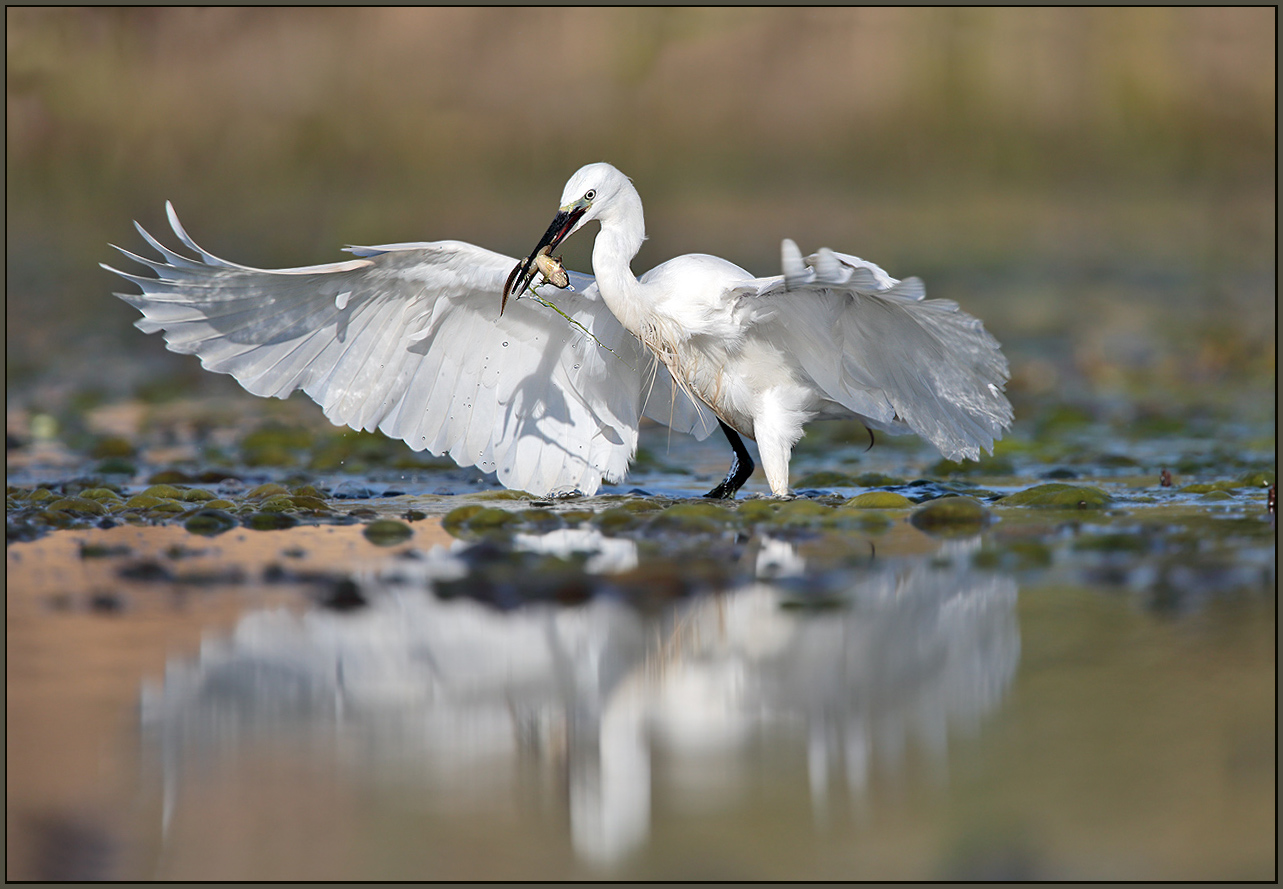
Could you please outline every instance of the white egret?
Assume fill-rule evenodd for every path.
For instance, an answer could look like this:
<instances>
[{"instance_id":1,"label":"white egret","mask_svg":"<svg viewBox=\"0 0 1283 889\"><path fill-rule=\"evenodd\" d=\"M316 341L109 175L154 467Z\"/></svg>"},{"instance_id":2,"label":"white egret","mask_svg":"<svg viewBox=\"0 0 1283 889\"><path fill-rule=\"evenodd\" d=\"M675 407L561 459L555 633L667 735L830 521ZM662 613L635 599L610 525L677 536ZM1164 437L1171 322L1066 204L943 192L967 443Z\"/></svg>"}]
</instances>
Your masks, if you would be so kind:
<instances>
[{"instance_id":1,"label":"white egret","mask_svg":"<svg viewBox=\"0 0 1283 889\"><path fill-rule=\"evenodd\" d=\"M1009 372L1000 348L979 322L949 301L926 299L919 279L894 280L874 263L824 249L804 259L793 241L783 240L781 276L757 278L726 260L701 254L676 257L636 279L629 266L645 238L641 199L629 179L608 163L594 163L577 170L564 189L559 213L531 255L522 262L458 240L348 248L355 260L301 268L260 270L222 260L195 244L167 203L168 222L196 259L171 251L134 223L162 260L120 252L157 272L157 278L105 268L141 287L141 294L116 294L144 313L136 325L146 332L163 331L170 350L197 355L206 369L231 374L252 394L284 398L301 387L333 423L385 434L496 475L504 485L542 495L596 492L602 480L621 481L635 450L642 415L702 439L720 427L736 454L727 477L706 496L732 498L755 468L739 435L755 438L772 493L787 496L790 453L809 420L851 418L889 433L917 432L951 459L976 458L1011 424L1012 410L1002 391ZM593 219L600 222L592 259L595 278L570 271L565 291L549 251Z\"/></svg>"}]
</instances>

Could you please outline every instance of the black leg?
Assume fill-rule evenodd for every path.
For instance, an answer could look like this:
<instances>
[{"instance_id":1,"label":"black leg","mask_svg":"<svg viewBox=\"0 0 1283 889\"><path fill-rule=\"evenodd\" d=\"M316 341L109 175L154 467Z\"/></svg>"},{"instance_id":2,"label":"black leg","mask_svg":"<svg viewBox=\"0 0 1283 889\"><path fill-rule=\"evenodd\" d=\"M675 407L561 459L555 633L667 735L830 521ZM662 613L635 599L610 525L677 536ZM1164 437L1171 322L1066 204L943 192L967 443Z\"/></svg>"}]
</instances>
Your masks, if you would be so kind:
<instances>
[{"instance_id":1,"label":"black leg","mask_svg":"<svg viewBox=\"0 0 1283 889\"><path fill-rule=\"evenodd\" d=\"M708 498L721 499L734 499L736 493L753 473L755 465L739 434L719 419L719 424L734 452L732 463L724 480L704 496Z\"/></svg>"}]
</instances>

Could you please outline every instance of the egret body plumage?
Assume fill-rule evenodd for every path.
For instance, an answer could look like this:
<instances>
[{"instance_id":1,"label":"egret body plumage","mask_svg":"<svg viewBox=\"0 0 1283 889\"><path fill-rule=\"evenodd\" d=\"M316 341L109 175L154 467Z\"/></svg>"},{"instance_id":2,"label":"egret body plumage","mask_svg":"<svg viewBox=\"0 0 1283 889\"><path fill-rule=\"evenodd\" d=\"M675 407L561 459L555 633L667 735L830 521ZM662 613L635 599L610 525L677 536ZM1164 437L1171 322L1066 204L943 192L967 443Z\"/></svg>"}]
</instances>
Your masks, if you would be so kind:
<instances>
[{"instance_id":1,"label":"egret body plumage","mask_svg":"<svg viewBox=\"0 0 1283 889\"><path fill-rule=\"evenodd\" d=\"M917 432L951 459L976 458L1011 424L1012 410L1002 391L1009 372L999 346L980 323L947 300L926 300L919 279L899 281L868 261L824 249L804 259L793 241L782 242L783 275L759 279L724 259L700 254L677 257L636 278L629 267L645 238L641 199L629 179L607 163L579 169L566 184L559 212L530 257L520 261L466 243L447 241L347 248L358 258L328 265L271 271L224 261L194 244L168 204L169 224L194 257L179 255L137 226L161 260L120 252L155 271L156 277L110 270L139 286L140 294L116 294L144 313L136 325L146 332L163 331L169 349L197 355L205 368L232 375L253 394L284 397L301 387L335 424L384 433L467 466L495 472L503 485L541 495L596 492L602 480L621 481L636 450L638 426L643 415L701 439L720 427L736 452L730 473L708 496L732 497L754 468L739 435L754 437L772 493L787 496L790 452L811 420L851 418L888 433ZM601 227L592 250L593 277L569 271L567 290L537 279L551 249L594 219Z\"/></svg>"}]
</instances>

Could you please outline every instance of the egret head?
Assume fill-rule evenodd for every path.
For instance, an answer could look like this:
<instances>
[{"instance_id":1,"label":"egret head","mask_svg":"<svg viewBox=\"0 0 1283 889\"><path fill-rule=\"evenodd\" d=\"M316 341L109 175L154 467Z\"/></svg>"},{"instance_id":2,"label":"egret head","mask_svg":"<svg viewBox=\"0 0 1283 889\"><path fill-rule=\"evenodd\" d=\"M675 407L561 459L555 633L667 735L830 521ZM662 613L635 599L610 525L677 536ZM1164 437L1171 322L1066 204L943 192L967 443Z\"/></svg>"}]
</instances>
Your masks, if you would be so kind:
<instances>
[{"instance_id":1,"label":"egret head","mask_svg":"<svg viewBox=\"0 0 1283 889\"><path fill-rule=\"evenodd\" d=\"M501 307L501 315L510 295L518 299L532 281L536 271L535 258L543 250L553 251L559 244L589 221L600 218L616 207L631 206L635 201L640 219L640 200L628 177L608 163L600 162L583 166L571 176L564 189L560 208L549 227L530 255L516 266L506 282Z\"/></svg>"}]
</instances>

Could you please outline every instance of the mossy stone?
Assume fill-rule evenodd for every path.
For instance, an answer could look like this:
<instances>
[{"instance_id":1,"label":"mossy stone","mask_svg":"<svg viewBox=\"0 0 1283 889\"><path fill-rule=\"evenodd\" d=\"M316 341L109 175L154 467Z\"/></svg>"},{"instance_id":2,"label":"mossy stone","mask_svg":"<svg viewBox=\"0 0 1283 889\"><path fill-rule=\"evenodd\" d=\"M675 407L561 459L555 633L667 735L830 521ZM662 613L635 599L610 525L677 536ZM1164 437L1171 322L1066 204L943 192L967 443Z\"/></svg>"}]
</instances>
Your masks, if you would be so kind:
<instances>
[{"instance_id":1,"label":"mossy stone","mask_svg":"<svg viewBox=\"0 0 1283 889\"><path fill-rule=\"evenodd\" d=\"M910 508L914 505L913 501L899 493L886 491L869 491L858 495L845 502L843 507L862 509L895 509Z\"/></svg>"},{"instance_id":2,"label":"mossy stone","mask_svg":"<svg viewBox=\"0 0 1283 889\"><path fill-rule=\"evenodd\" d=\"M262 512L272 512L277 513L293 511L296 508L291 497L286 494L281 494L266 498L259 503L258 509Z\"/></svg>"},{"instance_id":3,"label":"mossy stone","mask_svg":"<svg viewBox=\"0 0 1283 889\"><path fill-rule=\"evenodd\" d=\"M81 492L80 496L84 498L100 501L124 501L119 493L109 488L101 487L96 488L91 488Z\"/></svg>"},{"instance_id":4,"label":"mossy stone","mask_svg":"<svg viewBox=\"0 0 1283 889\"><path fill-rule=\"evenodd\" d=\"M1218 481L1211 483L1198 483L1186 485L1179 489L1181 493L1198 494L1208 494L1214 492L1225 492L1233 490L1241 486L1236 483L1228 481Z\"/></svg>"},{"instance_id":5,"label":"mossy stone","mask_svg":"<svg viewBox=\"0 0 1283 889\"><path fill-rule=\"evenodd\" d=\"M467 526L473 531L484 531L498 529L508 525L517 523L519 519L515 514L499 508L483 507L468 519Z\"/></svg>"},{"instance_id":6,"label":"mossy stone","mask_svg":"<svg viewBox=\"0 0 1283 889\"><path fill-rule=\"evenodd\" d=\"M717 506L710 502L674 503L652 519L650 526L658 530L694 533L715 533L738 522L737 513L727 508Z\"/></svg>"},{"instance_id":7,"label":"mossy stone","mask_svg":"<svg viewBox=\"0 0 1283 889\"><path fill-rule=\"evenodd\" d=\"M158 484L149 486L141 494L158 498L181 499L186 491L168 484Z\"/></svg>"},{"instance_id":8,"label":"mossy stone","mask_svg":"<svg viewBox=\"0 0 1283 889\"><path fill-rule=\"evenodd\" d=\"M252 489L244 495L245 499L252 500L264 500L276 496L284 495L288 496L290 492L282 485L274 483L268 483L258 486Z\"/></svg>"},{"instance_id":9,"label":"mossy stone","mask_svg":"<svg viewBox=\"0 0 1283 889\"><path fill-rule=\"evenodd\" d=\"M817 471L805 475L792 486L796 489L805 489L843 487L852 487L857 485L855 478L846 473L834 471Z\"/></svg>"},{"instance_id":10,"label":"mossy stone","mask_svg":"<svg viewBox=\"0 0 1283 889\"><path fill-rule=\"evenodd\" d=\"M485 508L477 504L470 504L456 508L447 513L442 522L442 526L447 533L457 537L467 526L470 519Z\"/></svg>"},{"instance_id":11,"label":"mossy stone","mask_svg":"<svg viewBox=\"0 0 1283 889\"><path fill-rule=\"evenodd\" d=\"M87 518L75 512L68 510L55 510L47 509L39 513L40 519L48 525L60 528L71 528L83 526L87 523Z\"/></svg>"},{"instance_id":12,"label":"mossy stone","mask_svg":"<svg viewBox=\"0 0 1283 889\"><path fill-rule=\"evenodd\" d=\"M106 515L109 510L101 503L96 500L80 497L71 497L56 500L48 504L45 509L50 512L66 512L89 515Z\"/></svg>"},{"instance_id":13,"label":"mossy stone","mask_svg":"<svg viewBox=\"0 0 1283 889\"><path fill-rule=\"evenodd\" d=\"M244 526L253 530L278 530L292 528L299 523L299 519L286 513L262 512L255 512L243 517Z\"/></svg>"},{"instance_id":14,"label":"mossy stone","mask_svg":"<svg viewBox=\"0 0 1283 889\"><path fill-rule=\"evenodd\" d=\"M328 511L329 507L325 500L315 496L301 495L297 494L289 498L290 502L297 508L318 511Z\"/></svg>"},{"instance_id":15,"label":"mossy stone","mask_svg":"<svg viewBox=\"0 0 1283 889\"><path fill-rule=\"evenodd\" d=\"M802 499L781 502L772 519L777 523L787 525L797 525L812 524L829 516L833 512L833 508L812 500Z\"/></svg>"},{"instance_id":16,"label":"mossy stone","mask_svg":"<svg viewBox=\"0 0 1283 889\"><path fill-rule=\"evenodd\" d=\"M216 499L216 495L206 489L194 488L182 492L181 499L187 502L204 502Z\"/></svg>"},{"instance_id":17,"label":"mossy stone","mask_svg":"<svg viewBox=\"0 0 1283 889\"><path fill-rule=\"evenodd\" d=\"M1049 483L1035 486L1009 495L998 501L1005 506L1025 506L1039 508L1082 509L1096 509L1103 508L1113 501L1105 491L1094 487L1070 485L1063 483Z\"/></svg>"},{"instance_id":18,"label":"mossy stone","mask_svg":"<svg viewBox=\"0 0 1283 889\"><path fill-rule=\"evenodd\" d=\"M767 499L753 499L740 502L737 509L739 516L746 522L754 523L772 520L781 502Z\"/></svg>"},{"instance_id":19,"label":"mossy stone","mask_svg":"<svg viewBox=\"0 0 1283 889\"><path fill-rule=\"evenodd\" d=\"M832 510L829 516L825 517L821 523L825 528L844 529L854 529L874 533L887 530L894 522L883 512L866 508L850 508L846 506L841 506Z\"/></svg>"},{"instance_id":20,"label":"mossy stone","mask_svg":"<svg viewBox=\"0 0 1283 889\"><path fill-rule=\"evenodd\" d=\"M633 529L640 526L644 520L636 513L621 506L604 510L594 516L593 523L605 533L609 534Z\"/></svg>"},{"instance_id":21,"label":"mossy stone","mask_svg":"<svg viewBox=\"0 0 1283 889\"><path fill-rule=\"evenodd\" d=\"M983 527L990 521L991 515L984 505L972 498L963 496L945 496L928 502L910 516L911 523L919 529L936 531L949 530L969 531Z\"/></svg>"},{"instance_id":22,"label":"mossy stone","mask_svg":"<svg viewBox=\"0 0 1283 889\"><path fill-rule=\"evenodd\" d=\"M660 504L649 498L629 497L619 501L618 507L637 514L653 512L659 511L663 508Z\"/></svg>"},{"instance_id":23,"label":"mossy stone","mask_svg":"<svg viewBox=\"0 0 1283 889\"><path fill-rule=\"evenodd\" d=\"M522 510L515 514L521 525L532 533L545 533L560 528L563 523L561 517L556 513L546 509L531 508Z\"/></svg>"},{"instance_id":24,"label":"mossy stone","mask_svg":"<svg viewBox=\"0 0 1283 889\"><path fill-rule=\"evenodd\" d=\"M1269 470L1261 470L1247 473L1240 477L1239 482L1243 487L1261 488L1276 484L1276 472Z\"/></svg>"},{"instance_id":25,"label":"mossy stone","mask_svg":"<svg viewBox=\"0 0 1283 889\"><path fill-rule=\"evenodd\" d=\"M203 536L216 536L238 526L237 518L224 510L218 509L205 508L188 518L185 523L185 528L191 533Z\"/></svg>"},{"instance_id":26,"label":"mossy stone","mask_svg":"<svg viewBox=\"0 0 1283 889\"><path fill-rule=\"evenodd\" d=\"M400 521L388 519L381 519L368 524L363 531L364 535L373 545L387 547L397 545L413 537L414 531L410 526Z\"/></svg>"}]
</instances>

